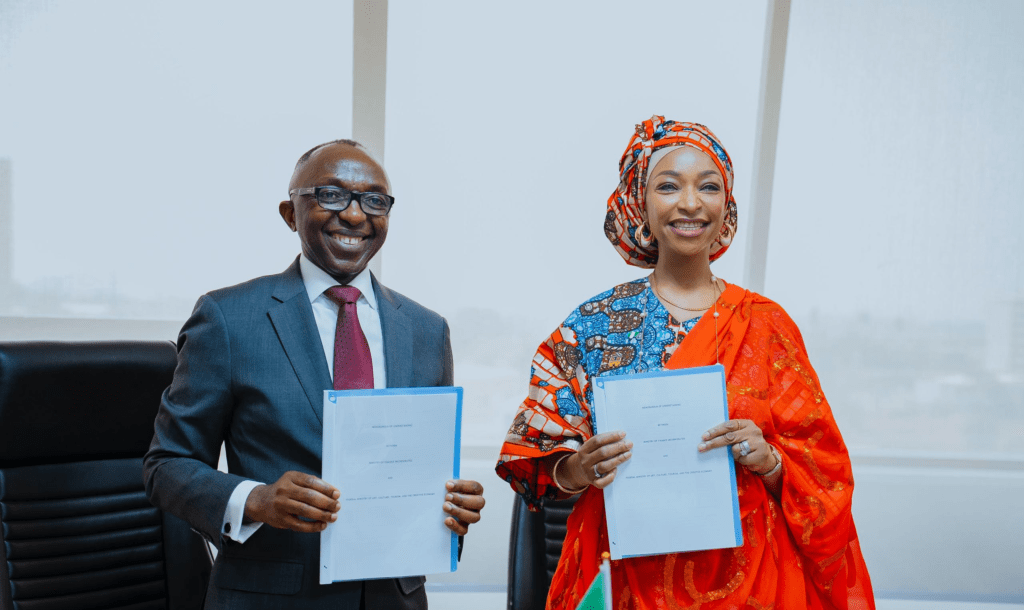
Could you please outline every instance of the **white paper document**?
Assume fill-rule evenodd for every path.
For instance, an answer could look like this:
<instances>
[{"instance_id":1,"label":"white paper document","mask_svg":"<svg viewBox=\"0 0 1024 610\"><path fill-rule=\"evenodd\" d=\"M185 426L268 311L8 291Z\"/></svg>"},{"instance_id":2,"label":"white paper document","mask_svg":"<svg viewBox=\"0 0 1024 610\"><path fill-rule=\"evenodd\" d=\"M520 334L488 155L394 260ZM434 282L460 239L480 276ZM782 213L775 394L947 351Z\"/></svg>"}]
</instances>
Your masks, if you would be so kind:
<instances>
[{"instance_id":1,"label":"white paper document","mask_svg":"<svg viewBox=\"0 0 1024 610\"><path fill-rule=\"evenodd\" d=\"M319 583L412 576L456 571L457 564L457 536L443 524L447 515L443 510L446 481L459 477L459 459L462 387L438 387L371 390L325 391L322 479L341 490L339 517L321 533Z\"/></svg>"},{"instance_id":2,"label":"white paper document","mask_svg":"<svg viewBox=\"0 0 1024 610\"><path fill-rule=\"evenodd\" d=\"M742 546L742 537L734 463L728 446L702 454L696 449L704 432L728 419L724 369L721 365L705 367L596 378L593 382L595 433L622 430L633 444L632 457L618 468L615 480L604 491L611 559Z\"/></svg>"}]
</instances>

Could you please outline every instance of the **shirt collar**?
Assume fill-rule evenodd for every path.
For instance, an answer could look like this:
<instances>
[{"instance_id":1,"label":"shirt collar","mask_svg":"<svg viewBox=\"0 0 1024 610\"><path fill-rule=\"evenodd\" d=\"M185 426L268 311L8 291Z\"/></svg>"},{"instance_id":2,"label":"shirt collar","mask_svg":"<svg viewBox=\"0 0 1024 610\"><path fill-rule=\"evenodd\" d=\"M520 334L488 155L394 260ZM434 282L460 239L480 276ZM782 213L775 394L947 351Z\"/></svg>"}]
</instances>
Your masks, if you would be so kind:
<instances>
[{"instance_id":1,"label":"shirt collar","mask_svg":"<svg viewBox=\"0 0 1024 610\"><path fill-rule=\"evenodd\" d=\"M329 288L340 284L325 271L309 260L304 254L300 254L299 261L300 271L307 294L311 304ZM377 309L376 296L373 291L372 278L369 268L364 268L348 285L359 289L361 293L360 299L365 299L373 311Z\"/></svg>"}]
</instances>

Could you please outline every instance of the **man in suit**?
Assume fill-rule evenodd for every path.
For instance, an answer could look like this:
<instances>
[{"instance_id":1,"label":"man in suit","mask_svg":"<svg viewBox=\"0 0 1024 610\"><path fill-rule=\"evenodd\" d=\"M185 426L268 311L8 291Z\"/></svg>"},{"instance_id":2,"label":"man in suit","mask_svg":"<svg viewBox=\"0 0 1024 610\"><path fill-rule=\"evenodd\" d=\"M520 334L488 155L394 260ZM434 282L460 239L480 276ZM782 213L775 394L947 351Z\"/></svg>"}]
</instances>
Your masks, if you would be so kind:
<instances>
[{"instance_id":1,"label":"man in suit","mask_svg":"<svg viewBox=\"0 0 1024 610\"><path fill-rule=\"evenodd\" d=\"M453 385L452 358L447 323L442 317L378 283L365 266L385 241L393 198L385 170L356 142L341 140L315 147L300 158L289 185L289 198L278 205L281 217L300 237L302 254L286 271L202 295L178 338L178 362L171 386L164 392L150 449L145 458L146 489L153 504L188 521L194 529L219 547L205 608L341 609L426 608L423 576L318 585L319 535L343 508L338 490L319 478L322 450L322 402L324 389L443 386ZM481 485L473 480L448 481L443 506L445 526L462 536L484 505ZM225 443L229 474L216 470L221 442ZM366 523L368 529L389 527L387 523Z\"/></svg>"}]
</instances>

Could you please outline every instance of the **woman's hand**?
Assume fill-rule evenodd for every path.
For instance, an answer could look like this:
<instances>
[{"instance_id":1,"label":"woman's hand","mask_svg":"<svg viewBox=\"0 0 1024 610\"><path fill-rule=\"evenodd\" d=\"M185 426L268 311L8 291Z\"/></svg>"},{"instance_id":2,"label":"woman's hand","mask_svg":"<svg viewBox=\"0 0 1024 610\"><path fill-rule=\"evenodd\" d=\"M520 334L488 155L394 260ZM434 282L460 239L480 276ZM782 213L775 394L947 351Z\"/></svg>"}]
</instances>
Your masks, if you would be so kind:
<instances>
[{"instance_id":1,"label":"woman's hand","mask_svg":"<svg viewBox=\"0 0 1024 610\"><path fill-rule=\"evenodd\" d=\"M774 469L778 462L768 443L764 439L762 431L752 420L728 420L712 428L702 435L703 442L698 445L698 450L703 453L719 447L732 445L731 449L736 462L744 466L756 474L764 474ZM744 440L749 446L749 450L746 455L742 454Z\"/></svg>"},{"instance_id":2,"label":"woman's hand","mask_svg":"<svg viewBox=\"0 0 1024 610\"><path fill-rule=\"evenodd\" d=\"M614 480L618 466L630 459L633 443L625 440L625 432L619 431L595 435L586 441L579 450L561 463L557 475L562 486L571 489L583 489L590 485L603 489Z\"/></svg>"}]
</instances>

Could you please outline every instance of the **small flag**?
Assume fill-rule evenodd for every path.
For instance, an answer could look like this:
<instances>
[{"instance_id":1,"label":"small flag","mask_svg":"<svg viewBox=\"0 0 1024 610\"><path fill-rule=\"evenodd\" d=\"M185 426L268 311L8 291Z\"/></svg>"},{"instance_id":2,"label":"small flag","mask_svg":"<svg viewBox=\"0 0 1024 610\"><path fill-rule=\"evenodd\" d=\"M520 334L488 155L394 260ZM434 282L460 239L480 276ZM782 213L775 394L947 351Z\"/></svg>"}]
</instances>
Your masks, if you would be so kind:
<instances>
[{"instance_id":1,"label":"small flag","mask_svg":"<svg viewBox=\"0 0 1024 610\"><path fill-rule=\"evenodd\" d=\"M609 553L602 553L602 562L599 572L582 598L576 610L612 610L612 598Z\"/></svg>"}]
</instances>

